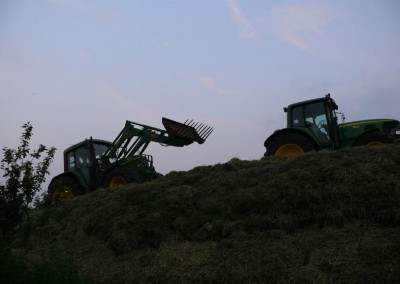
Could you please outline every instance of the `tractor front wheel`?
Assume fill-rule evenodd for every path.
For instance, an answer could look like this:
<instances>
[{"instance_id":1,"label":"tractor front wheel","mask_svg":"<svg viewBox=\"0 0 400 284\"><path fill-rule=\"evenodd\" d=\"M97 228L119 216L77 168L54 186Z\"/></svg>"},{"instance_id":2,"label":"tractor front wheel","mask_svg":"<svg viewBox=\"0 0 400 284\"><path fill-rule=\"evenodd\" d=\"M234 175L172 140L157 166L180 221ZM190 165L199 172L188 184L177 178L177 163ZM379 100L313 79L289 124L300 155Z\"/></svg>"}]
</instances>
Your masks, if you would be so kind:
<instances>
[{"instance_id":1,"label":"tractor front wheel","mask_svg":"<svg viewBox=\"0 0 400 284\"><path fill-rule=\"evenodd\" d=\"M379 132L377 131L374 132L366 133L357 140L356 145L357 146L378 146L383 145L387 142L387 138Z\"/></svg>"},{"instance_id":2,"label":"tractor front wheel","mask_svg":"<svg viewBox=\"0 0 400 284\"><path fill-rule=\"evenodd\" d=\"M137 183L137 181L133 175L132 171L128 169L118 168L116 168L108 173L106 176L105 180L105 184L107 187L111 189L115 189L124 187L128 184L133 183Z\"/></svg>"},{"instance_id":3,"label":"tractor front wheel","mask_svg":"<svg viewBox=\"0 0 400 284\"><path fill-rule=\"evenodd\" d=\"M286 157L288 158L297 156L301 154L309 151L316 150L315 147L311 141L302 135L295 133L284 133L279 135L272 139L267 148L266 155L273 155L277 157Z\"/></svg>"},{"instance_id":4,"label":"tractor front wheel","mask_svg":"<svg viewBox=\"0 0 400 284\"><path fill-rule=\"evenodd\" d=\"M52 205L56 204L59 200L68 198L72 198L74 196L81 195L84 193L83 189L79 183L74 177L70 176L62 176L51 182L50 186L48 191L51 199L51 203Z\"/></svg>"}]
</instances>

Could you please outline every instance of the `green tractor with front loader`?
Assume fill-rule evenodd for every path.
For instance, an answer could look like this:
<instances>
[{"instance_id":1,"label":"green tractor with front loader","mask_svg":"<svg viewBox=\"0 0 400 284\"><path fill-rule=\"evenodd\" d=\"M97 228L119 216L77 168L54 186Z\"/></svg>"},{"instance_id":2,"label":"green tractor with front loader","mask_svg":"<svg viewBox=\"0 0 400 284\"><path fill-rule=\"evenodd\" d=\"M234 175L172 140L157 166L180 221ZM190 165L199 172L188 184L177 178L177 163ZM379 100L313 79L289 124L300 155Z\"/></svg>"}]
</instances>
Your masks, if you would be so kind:
<instances>
[{"instance_id":1,"label":"green tractor with front loader","mask_svg":"<svg viewBox=\"0 0 400 284\"><path fill-rule=\"evenodd\" d=\"M206 125L187 120L184 124L165 118L161 118L165 130L129 121L126 121L125 126L113 142L89 138L64 150L64 172L53 178L49 184L48 191L52 204L56 203L60 199L81 195L101 187L113 189L123 187L131 183L138 183L152 180L161 175L155 171L153 164L153 156L143 154L150 142L155 142L167 146L183 147L195 142L203 144L214 129Z\"/></svg>"},{"instance_id":2,"label":"green tractor with front loader","mask_svg":"<svg viewBox=\"0 0 400 284\"><path fill-rule=\"evenodd\" d=\"M291 157L299 155L305 152L314 151L319 151L325 149L338 149L359 146L376 146L391 143L400 144L400 121L393 119L371 119L344 123L344 113L337 112L338 106L329 94L323 97L291 104L283 109L287 114L287 127L282 129L277 130L265 140L264 145L266 149L265 156ZM342 123L338 124L338 113L342 118Z\"/></svg>"}]
</instances>

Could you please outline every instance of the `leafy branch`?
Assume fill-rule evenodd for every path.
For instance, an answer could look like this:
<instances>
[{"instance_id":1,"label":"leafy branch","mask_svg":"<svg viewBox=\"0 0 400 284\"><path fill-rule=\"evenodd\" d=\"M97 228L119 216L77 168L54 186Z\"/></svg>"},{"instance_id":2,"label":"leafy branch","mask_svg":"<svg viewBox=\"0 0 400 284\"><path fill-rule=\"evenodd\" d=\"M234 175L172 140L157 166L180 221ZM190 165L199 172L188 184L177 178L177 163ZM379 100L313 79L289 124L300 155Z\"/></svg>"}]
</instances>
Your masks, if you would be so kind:
<instances>
[{"instance_id":1,"label":"leafy branch","mask_svg":"<svg viewBox=\"0 0 400 284\"><path fill-rule=\"evenodd\" d=\"M48 170L56 152L56 148L53 147L49 148L41 144L39 145L37 150L30 151L30 140L33 134L33 127L31 123L27 122L22 126L23 132L20 138L20 146L16 149L11 149L7 147L3 147L3 159L1 160L0 169L4 171L4 176L6 179L5 185L0 186L0 202L5 204L4 212L1 212L2 216L6 216L5 220L1 220L9 228L14 226L21 221L22 217L28 213L29 206L33 201L35 195L41 190L41 185L46 181L46 175L50 173Z\"/></svg>"}]
</instances>

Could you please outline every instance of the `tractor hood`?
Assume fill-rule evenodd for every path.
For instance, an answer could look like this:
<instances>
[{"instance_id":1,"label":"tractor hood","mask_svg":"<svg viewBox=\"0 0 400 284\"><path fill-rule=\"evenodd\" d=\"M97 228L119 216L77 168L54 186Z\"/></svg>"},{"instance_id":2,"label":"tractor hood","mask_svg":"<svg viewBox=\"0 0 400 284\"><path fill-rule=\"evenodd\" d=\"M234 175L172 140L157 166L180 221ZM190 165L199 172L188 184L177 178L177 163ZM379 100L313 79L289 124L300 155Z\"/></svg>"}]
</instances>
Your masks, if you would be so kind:
<instances>
[{"instance_id":1,"label":"tractor hood","mask_svg":"<svg viewBox=\"0 0 400 284\"><path fill-rule=\"evenodd\" d=\"M385 129L388 128L392 128L390 129L397 128L400 124L399 120L389 119L370 119L368 120L362 120L350 122L339 124L340 129L341 128L346 128L348 127L355 128L353 129L362 127L369 128L372 130L375 128L378 128L383 125L386 126Z\"/></svg>"},{"instance_id":2,"label":"tractor hood","mask_svg":"<svg viewBox=\"0 0 400 284\"><path fill-rule=\"evenodd\" d=\"M340 134L344 145L349 146L360 137L366 133L376 131L380 133L386 137L394 143L400 143L400 123L398 120L390 119L371 119L369 120L363 120L344 123L339 125Z\"/></svg>"}]
</instances>

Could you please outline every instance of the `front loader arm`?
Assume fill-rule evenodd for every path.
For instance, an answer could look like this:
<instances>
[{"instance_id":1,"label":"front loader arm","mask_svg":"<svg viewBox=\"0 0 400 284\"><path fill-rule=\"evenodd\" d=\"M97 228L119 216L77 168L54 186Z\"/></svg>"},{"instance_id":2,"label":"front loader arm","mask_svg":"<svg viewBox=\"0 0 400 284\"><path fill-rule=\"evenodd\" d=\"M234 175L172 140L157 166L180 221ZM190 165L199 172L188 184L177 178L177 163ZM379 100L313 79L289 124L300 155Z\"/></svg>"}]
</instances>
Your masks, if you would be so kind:
<instances>
[{"instance_id":1,"label":"front loader arm","mask_svg":"<svg viewBox=\"0 0 400 284\"><path fill-rule=\"evenodd\" d=\"M191 122L188 124L182 124L169 119L163 118L163 123L166 129L164 130L149 126L129 121L126 121L125 126L116 138L110 147L103 156L103 158L107 164L112 159L120 160L137 154L142 155L150 142L155 142L170 146L181 147L191 144L195 141L202 144L211 133L213 129L202 124L199 127Z\"/></svg>"}]
</instances>

